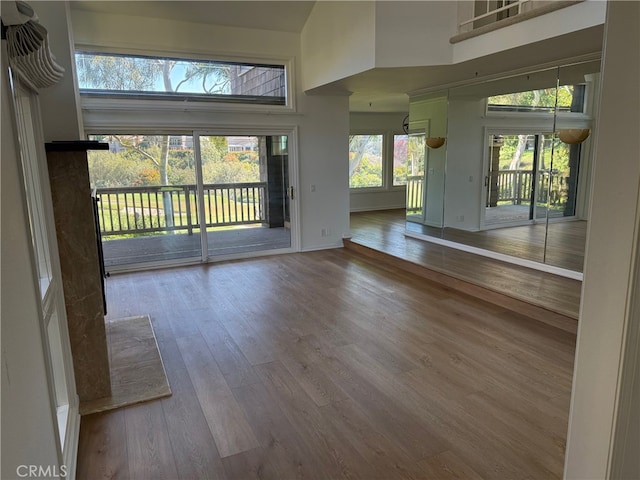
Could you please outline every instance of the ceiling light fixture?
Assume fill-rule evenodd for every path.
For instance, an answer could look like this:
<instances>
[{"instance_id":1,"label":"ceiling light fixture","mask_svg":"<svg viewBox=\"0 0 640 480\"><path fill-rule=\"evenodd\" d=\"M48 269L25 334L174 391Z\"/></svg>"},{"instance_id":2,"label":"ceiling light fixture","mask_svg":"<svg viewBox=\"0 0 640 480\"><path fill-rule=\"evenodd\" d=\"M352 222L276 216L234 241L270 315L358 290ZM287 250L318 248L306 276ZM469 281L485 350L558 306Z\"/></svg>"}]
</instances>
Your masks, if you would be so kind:
<instances>
[{"instance_id":1,"label":"ceiling light fixture","mask_svg":"<svg viewBox=\"0 0 640 480\"><path fill-rule=\"evenodd\" d=\"M590 129L560 129L557 133L558 137L562 142L566 144L573 145L581 143L589 137L590 133Z\"/></svg>"},{"instance_id":2,"label":"ceiling light fixture","mask_svg":"<svg viewBox=\"0 0 640 480\"><path fill-rule=\"evenodd\" d=\"M446 138L444 137L428 137L427 136L426 141L427 146L433 149L437 149L443 146L445 142Z\"/></svg>"}]
</instances>

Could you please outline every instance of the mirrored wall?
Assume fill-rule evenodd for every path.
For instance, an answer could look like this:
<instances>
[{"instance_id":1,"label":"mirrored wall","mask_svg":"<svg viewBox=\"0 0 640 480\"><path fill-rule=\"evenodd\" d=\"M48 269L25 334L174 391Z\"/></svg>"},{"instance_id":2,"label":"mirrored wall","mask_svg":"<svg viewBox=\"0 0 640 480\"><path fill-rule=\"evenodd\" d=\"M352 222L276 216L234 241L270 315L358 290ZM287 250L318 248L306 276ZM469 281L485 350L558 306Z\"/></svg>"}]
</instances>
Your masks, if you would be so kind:
<instances>
[{"instance_id":1,"label":"mirrored wall","mask_svg":"<svg viewBox=\"0 0 640 480\"><path fill-rule=\"evenodd\" d=\"M534 262L552 267L559 272L582 272L590 193L589 189L600 65L599 58L462 86L412 99L410 105L410 131L416 135L424 134L428 145L430 140L444 139L444 144L438 148L426 147L423 166L406 190L414 196L407 203L407 234L460 247L472 251L492 252L495 256Z\"/></svg>"}]
</instances>

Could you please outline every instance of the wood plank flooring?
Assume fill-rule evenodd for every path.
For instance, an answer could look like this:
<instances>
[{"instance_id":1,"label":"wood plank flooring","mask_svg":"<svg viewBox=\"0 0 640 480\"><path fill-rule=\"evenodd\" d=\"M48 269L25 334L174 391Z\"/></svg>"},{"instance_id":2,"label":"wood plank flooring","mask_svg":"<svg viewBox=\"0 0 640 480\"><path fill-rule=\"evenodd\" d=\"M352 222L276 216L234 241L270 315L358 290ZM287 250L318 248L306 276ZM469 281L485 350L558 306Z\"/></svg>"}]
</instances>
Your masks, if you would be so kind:
<instances>
[{"instance_id":1,"label":"wood plank flooring","mask_svg":"<svg viewBox=\"0 0 640 480\"><path fill-rule=\"evenodd\" d=\"M352 248L356 244L372 250L364 253L375 258L378 262L401 266L422 274L425 268L436 273L428 277L444 283L453 288L461 288L468 293L487 298L495 292L541 308L548 312L536 318L544 321L546 317L558 325L562 323L562 318L553 319L554 313L577 320L579 312L582 282L540 271L503 262L421 240L404 237L405 225L403 210L388 210L385 211L351 213L351 242L345 242L345 246ZM577 328L577 322L573 321L571 327L574 332ZM496 301L505 302L504 298ZM516 305L510 308L521 308Z\"/></svg>"},{"instance_id":2,"label":"wood plank flooring","mask_svg":"<svg viewBox=\"0 0 640 480\"><path fill-rule=\"evenodd\" d=\"M409 273L381 268L368 260L342 249L116 275L107 279L107 293L111 318L150 314L173 393L171 397L81 418L77 479L396 479L550 479L562 476L575 343L575 335L534 320L522 314L470 297Z\"/></svg>"}]
</instances>

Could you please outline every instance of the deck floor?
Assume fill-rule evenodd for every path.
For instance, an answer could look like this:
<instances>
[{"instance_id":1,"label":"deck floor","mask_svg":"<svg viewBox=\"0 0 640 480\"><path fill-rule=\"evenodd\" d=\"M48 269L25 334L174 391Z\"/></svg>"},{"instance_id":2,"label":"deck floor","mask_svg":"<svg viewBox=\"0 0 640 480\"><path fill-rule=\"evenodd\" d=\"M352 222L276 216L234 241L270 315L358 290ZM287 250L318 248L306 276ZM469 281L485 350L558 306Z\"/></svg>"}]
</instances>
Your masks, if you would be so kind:
<instances>
[{"instance_id":1,"label":"deck floor","mask_svg":"<svg viewBox=\"0 0 640 480\"><path fill-rule=\"evenodd\" d=\"M575 280L503 262L421 240L405 237L405 210L387 210L381 211L351 213L351 228L352 242L377 250L435 271L549 310L574 319L578 319L582 282Z\"/></svg>"},{"instance_id":2,"label":"deck floor","mask_svg":"<svg viewBox=\"0 0 640 480\"><path fill-rule=\"evenodd\" d=\"M131 265L180 259L201 259L201 247L199 233L192 234L182 233L112 239L106 236L103 245L105 266L109 271L109 267ZM285 228L272 228L257 226L250 226L227 229L214 229L207 232L209 256L229 255L262 250L269 250L289 248L291 244L290 230Z\"/></svg>"}]
</instances>

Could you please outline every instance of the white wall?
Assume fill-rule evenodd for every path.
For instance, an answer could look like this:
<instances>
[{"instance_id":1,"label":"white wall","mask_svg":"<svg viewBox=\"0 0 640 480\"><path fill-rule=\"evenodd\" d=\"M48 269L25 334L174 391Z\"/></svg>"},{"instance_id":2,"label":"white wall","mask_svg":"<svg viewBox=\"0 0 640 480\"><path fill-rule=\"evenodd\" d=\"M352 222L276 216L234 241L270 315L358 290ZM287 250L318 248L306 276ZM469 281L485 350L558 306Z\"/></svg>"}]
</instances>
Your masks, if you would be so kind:
<instances>
[{"instance_id":1,"label":"white wall","mask_svg":"<svg viewBox=\"0 0 640 480\"><path fill-rule=\"evenodd\" d=\"M360 211L405 208L406 204L406 192L405 187L393 187L392 165L393 145L386 145L385 152L389 160L385 173L386 187L372 191L370 189L351 189L350 194L350 211ZM388 139L392 139L394 135L403 135L402 123L407 113L350 113L350 134L386 134Z\"/></svg>"},{"instance_id":2,"label":"white wall","mask_svg":"<svg viewBox=\"0 0 640 480\"><path fill-rule=\"evenodd\" d=\"M569 479L608 478L612 453L621 446L612 443L615 435L615 417L620 393L626 391L630 385L620 384L619 370L625 363L622 350L632 322L637 326L638 316L630 316L628 300L632 294L631 287L633 258L638 246L637 213L640 206L640 89L640 58L636 51L630 55L630 49L640 44L640 3L615 1L608 4L599 117L595 151L591 212L588 232L582 297L565 468L565 477ZM640 405L636 404L628 419L618 419L624 423L638 416Z\"/></svg>"},{"instance_id":3,"label":"white wall","mask_svg":"<svg viewBox=\"0 0 640 480\"><path fill-rule=\"evenodd\" d=\"M262 57L272 58L274 54L284 57L299 50L299 35L292 33L250 29L152 18L109 14L72 10L72 24L76 45L107 46L133 52L180 53L202 54L207 55L214 51L221 60L226 56L247 56L256 60Z\"/></svg>"},{"instance_id":4,"label":"white wall","mask_svg":"<svg viewBox=\"0 0 640 480\"><path fill-rule=\"evenodd\" d=\"M349 126L348 115L348 97L322 97L310 96L305 99L306 108L313 113L304 117L300 127L300 217L302 236L302 250L320 249L329 246L342 246L342 238L349 233L348 145ZM329 236L321 237L321 229L330 230ZM315 191L311 192L310 185L315 185Z\"/></svg>"},{"instance_id":5,"label":"white wall","mask_svg":"<svg viewBox=\"0 0 640 480\"><path fill-rule=\"evenodd\" d=\"M640 450L640 287L640 259L636 257L636 262L634 276L635 291L632 295L629 321L624 348L624 358L620 380L621 385L625 385L624 392L620 396L617 409L614 442L615 447L612 452L612 461L611 478L632 479L640 478L640 458L638 454ZM636 225L636 232L640 227L640 211ZM636 249L640 249L640 238L636 239Z\"/></svg>"},{"instance_id":6,"label":"white wall","mask_svg":"<svg viewBox=\"0 0 640 480\"><path fill-rule=\"evenodd\" d=\"M448 143L437 149L431 149L425 146L425 183L424 224L438 228L443 226L443 210L445 194L445 174ZM447 137L448 107L448 102L445 91L444 95L412 99L410 103L410 132L425 132L426 137Z\"/></svg>"},{"instance_id":7,"label":"white wall","mask_svg":"<svg viewBox=\"0 0 640 480\"><path fill-rule=\"evenodd\" d=\"M116 49L123 52L154 53L160 55L174 53L221 59L259 59L291 61L295 69L293 79L296 111L277 110L258 112L231 110L217 106L207 109L190 108L151 110L141 108L134 110L95 110L82 112L87 131L128 126L131 134L135 128L209 129L226 128L296 129L298 133L299 184L297 200L299 205L301 233L300 250L337 247L342 245L342 236L349 232L348 163L348 96L316 97L304 95L300 89L300 36L292 33L213 26L148 18L119 16L73 11L72 16L76 43L92 49ZM321 235L323 229L331 232L326 237ZM312 184L317 186L315 192L309 191Z\"/></svg>"},{"instance_id":8,"label":"white wall","mask_svg":"<svg viewBox=\"0 0 640 480\"><path fill-rule=\"evenodd\" d=\"M302 32L303 90L307 91L376 68L440 65L452 65L486 56L494 56L487 59L486 72L503 70L517 64L523 66L549 61L549 50L530 48L526 56L512 54L515 49L548 39L587 30L602 25L604 21L605 2L601 0L587 0L580 3L491 32L453 44L449 40L457 34L458 6L461 2L449 1L393 1L317 2ZM560 43L561 50L552 52L559 58L568 58L584 53L591 53L592 45L580 43L573 45ZM506 66L503 56L493 54L510 52ZM471 2L464 2L465 7Z\"/></svg>"},{"instance_id":9,"label":"white wall","mask_svg":"<svg viewBox=\"0 0 640 480\"><path fill-rule=\"evenodd\" d=\"M485 109L485 102L481 99L471 99L449 98L448 131L445 188L445 226L461 229L474 231L480 229L481 202L484 179L483 165L484 155L484 130L483 125Z\"/></svg>"},{"instance_id":10,"label":"white wall","mask_svg":"<svg viewBox=\"0 0 640 480\"><path fill-rule=\"evenodd\" d=\"M440 65L452 63L453 47L448 40L457 33L457 2L451 1L377 1L375 15L375 67L394 67Z\"/></svg>"},{"instance_id":11,"label":"white wall","mask_svg":"<svg viewBox=\"0 0 640 480\"><path fill-rule=\"evenodd\" d=\"M68 19L69 4L65 2L51 1L28 2L35 10L41 22L47 29L52 52L56 58L56 62L65 69L64 77L55 85L41 90L39 96L42 114L45 142L65 140L75 140L82 139L84 135L81 116L76 100L76 80L74 72L75 61L72 57L73 46L72 33L69 28Z\"/></svg>"},{"instance_id":12,"label":"white wall","mask_svg":"<svg viewBox=\"0 0 640 480\"><path fill-rule=\"evenodd\" d=\"M1 272L2 296L1 311L2 325L2 474L2 479L17 478L16 468L21 465L32 465L51 466L60 469L59 453L56 448L56 433L48 386L47 369L43 352L43 343L39 317L39 294L32 255L30 230L24 197L18 149L5 62L3 60L0 81L2 93L1 192L1 209L0 213L2 233L1 252L2 265ZM6 59L3 41L2 60Z\"/></svg>"},{"instance_id":13,"label":"white wall","mask_svg":"<svg viewBox=\"0 0 640 480\"><path fill-rule=\"evenodd\" d=\"M301 38L303 64L302 85L304 91L378 67L398 67L451 64L453 47L448 41L456 32L457 3L449 1L429 1L425 2L403 1L377 1L333 2L317 2L302 32Z\"/></svg>"},{"instance_id":14,"label":"white wall","mask_svg":"<svg viewBox=\"0 0 640 480\"><path fill-rule=\"evenodd\" d=\"M328 1L318 1L314 6L301 34L301 49L303 61L302 72L302 87L304 91L371 69L375 66L375 1L340 2Z\"/></svg>"}]
</instances>

